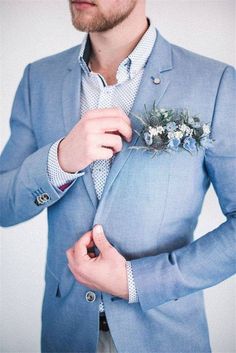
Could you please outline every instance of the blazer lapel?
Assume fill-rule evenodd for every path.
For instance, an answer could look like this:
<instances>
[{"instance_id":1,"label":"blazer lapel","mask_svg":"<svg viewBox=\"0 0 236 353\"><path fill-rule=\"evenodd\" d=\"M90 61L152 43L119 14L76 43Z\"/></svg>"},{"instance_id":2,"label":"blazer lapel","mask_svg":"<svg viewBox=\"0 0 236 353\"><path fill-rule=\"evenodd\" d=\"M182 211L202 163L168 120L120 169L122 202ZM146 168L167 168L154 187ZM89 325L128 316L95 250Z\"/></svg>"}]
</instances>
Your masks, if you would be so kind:
<instances>
[{"instance_id":1,"label":"blazer lapel","mask_svg":"<svg viewBox=\"0 0 236 353\"><path fill-rule=\"evenodd\" d=\"M172 68L172 64L171 45L157 31L157 37L153 49L144 69L143 77L136 96L133 106L129 115L131 120L132 128L140 132L143 125L133 116L144 112L144 104L150 109L155 101L157 106L167 89L170 82L170 75L167 74ZM64 80L62 98L65 132L68 133L79 120L80 106L81 72L81 68L78 59L80 45L68 66L66 75ZM134 132L132 140L129 144L124 139L122 151L117 154L113 162L109 173L106 182L102 196L99 202L97 198L91 173L90 165L86 167L84 176L81 177L83 181L94 208L97 209L97 217L100 212L110 189L112 185L128 158L132 150L127 147L134 146L140 137ZM153 78L160 78L160 83L156 84Z\"/></svg>"},{"instance_id":2,"label":"blazer lapel","mask_svg":"<svg viewBox=\"0 0 236 353\"><path fill-rule=\"evenodd\" d=\"M157 38L148 61L145 66L142 80L132 108L129 116L131 120L132 128L139 132L142 130L142 123L136 118L133 116L144 112L144 104L150 109L155 101L157 106L167 89L170 82L170 77L167 72L172 69L171 45L157 31ZM127 147L134 146L140 137L134 132L132 140L129 144L123 139L123 149L116 156L113 162L105 184L104 190L97 209L97 217L112 185L133 150ZM155 83L153 78L158 78L161 83Z\"/></svg>"},{"instance_id":3,"label":"blazer lapel","mask_svg":"<svg viewBox=\"0 0 236 353\"><path fill-rule=\"evenodd\" d=\"M81 80L81 67L79 63L78 58L80 46L79 45L78 49L69 64L67 68L67 72L64 80L62 94L63 115L64 119L65 133L68 134L71 129L76 125L80 118L80 102ZM97 208L97 204L98 202L92 178L90 167L84 168L85 174L81 177L83 181L91 201L95 209Z\"/></svg>"}]
</instances>

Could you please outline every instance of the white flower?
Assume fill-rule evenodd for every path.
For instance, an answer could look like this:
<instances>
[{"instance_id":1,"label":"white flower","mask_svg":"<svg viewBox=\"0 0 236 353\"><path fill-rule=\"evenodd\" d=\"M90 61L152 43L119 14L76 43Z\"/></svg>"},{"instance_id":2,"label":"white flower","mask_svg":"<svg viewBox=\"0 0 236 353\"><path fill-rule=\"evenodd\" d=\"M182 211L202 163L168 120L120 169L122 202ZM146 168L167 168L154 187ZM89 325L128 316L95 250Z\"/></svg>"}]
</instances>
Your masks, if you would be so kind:
<instances>
[{"instance_id":1,"label":"white flower","mask_svg":"<svg viewBox=\"0 0 236 353\"><path fill-rule=\"evenodd\" d=\"M185 129L189 127L185 124L183 124L179 126L179 129L183 132L185 132L187 130Z\"/></svg>"},{"instance_id":2,"label":"white flower","mask_svg":"<svg viewBox=\"0 0 236 353\"><path fill-rule=\"evenodd\" d=\"M175 132L174 133L174 137L180 139L183 137L183 132L181 131L177 131Z\"/></svg>"},{"instance_id":3,"label":"white flower","mask_svg":"<svg viewBox=\"0 0 236 353\"><path fill-rule=\"evenodd\" d=\"M187 136L192 135L193 130L191 129L187 126L185 132L186 137Z\"/></svg>"},{"instance_id":4,"label":"white flower","mask_svg":"<svg viewBox=\"0 0 236 353\"><path fill-rule=\"evenodd\" d=\"M150 127L149 125L149 133L152 135L150 136L154 136L157 135L156 128Z\"/></svg>"},{"instance_id":5,"label":"white flower","mask_svg":"<svg viewBox=\"0 0 236 353\"><path fill-rule=\"evenodd\" d=\"M208 135L210 132L210 128L208 124L203 124L202 129L203 127L203 133L204 135Z\"/></svg>"},{"instance_id":6,"label":"white flower","mask_svg":"<svg viewBox=\"0 0 236 353\"><path fill-rule=\"evenodd\" d=\"M185 133L186 136L190 135L191 131L191 130L186 124L182 124L179 128L183 133Z\"/></svg>"},{"instance_id":7,"label":"white flower","mask_svg":"<svg viewBox=\"0 0 236 353\"><path fill-rule=\"evenodd\" d=\"M173 139L175 137L175 133L171 131L171 132L168 133L168 137L169 139Z\"/></svg>"},{"instance_id":8,"label":"white flower","mask_svg":"<svg viewBox=\"0 0 236 353\"><path fill-rule=\"evenodd\" d=\"M149 131L152 136L157 136L158 134L162 134L164 132L164 128L161 126L156 126L158 127L153 128L155 127L149 127Z\"/></svg>"},{"instance_id":9,"label":"white flower","mask_svg":"<svg viewBox=\"0 0 236 353\"><path fill-rule=\"evenodd\" d=\"M164 132L164 128L161 126L157 126L156 129L158 134L162 134Z\"/></svg>"},{"instance_id":10,"label":"white flower","mask_svg":"<svg viewBox=\"0 0 236 353\"><path fill-rule=\"evenodd\" d=\"M165 113L166 111L166 109L162 108L160 110L161 113Z\"/></svg>"}]
</instances>

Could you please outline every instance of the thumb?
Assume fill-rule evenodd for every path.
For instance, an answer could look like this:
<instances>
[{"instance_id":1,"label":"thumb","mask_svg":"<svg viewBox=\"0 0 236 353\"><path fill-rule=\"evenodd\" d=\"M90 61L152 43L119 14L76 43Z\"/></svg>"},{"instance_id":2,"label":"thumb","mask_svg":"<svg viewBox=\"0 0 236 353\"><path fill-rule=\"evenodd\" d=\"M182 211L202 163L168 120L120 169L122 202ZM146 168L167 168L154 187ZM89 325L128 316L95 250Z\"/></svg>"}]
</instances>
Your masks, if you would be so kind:
<instances>
[{"instance_id":1,"label":"thumb","mask_svg":"<svg viewBox=\"0 0 236 353\"><path fill-rule=\"evenodd\" d=\"M103 228L101 225L95 225L93 229L93 239L96 246L99 250L101 253L105 250L111 247L113 247L112 246L107 239L104 233Z\"/></svg>"}]
</instances>

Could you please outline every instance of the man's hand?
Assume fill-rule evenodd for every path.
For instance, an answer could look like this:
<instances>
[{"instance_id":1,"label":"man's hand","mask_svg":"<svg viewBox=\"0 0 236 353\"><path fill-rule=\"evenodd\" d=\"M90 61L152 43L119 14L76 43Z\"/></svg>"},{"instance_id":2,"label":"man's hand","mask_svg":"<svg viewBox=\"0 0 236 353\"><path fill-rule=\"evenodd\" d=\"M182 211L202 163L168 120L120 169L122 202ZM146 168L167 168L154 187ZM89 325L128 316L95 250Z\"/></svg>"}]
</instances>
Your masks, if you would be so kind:
<instances>
[{"instance_id":1,"label":"man's hand","mask_svg":"<svg viewBox=\"0 0 236 353\"><path fill-rule=\"evenodd\" d=\"M72 172L80 171L96 160L103 159L108 159L112 157L114 153L121 151L122 147L122 136L130 143L132 136L132 131L130 119L128 117L120 108L113 108L111 109L97 109L86 112L65 138L60 143L58 149L58 158L60 166L64 171L74 173Z\"/></svg>"},{"instance_id":2,"label":"man's hand","mask_svg":"<svg viewBox=\"0 0 236 353\"><path fill-rule=\"evenodd\" d=\"M108 241L103 231L102 226L96 225L92 230L87 232L77 241L73 247L67 250L68 265L72 273L76 279L78 281L89 288L105 292L128 300L129 296L128 291L128 283L126 265L126 260ZM100 252L100 253L97 257L94 252L88 250L96 246Z\"/></svg>"}]
</instances>

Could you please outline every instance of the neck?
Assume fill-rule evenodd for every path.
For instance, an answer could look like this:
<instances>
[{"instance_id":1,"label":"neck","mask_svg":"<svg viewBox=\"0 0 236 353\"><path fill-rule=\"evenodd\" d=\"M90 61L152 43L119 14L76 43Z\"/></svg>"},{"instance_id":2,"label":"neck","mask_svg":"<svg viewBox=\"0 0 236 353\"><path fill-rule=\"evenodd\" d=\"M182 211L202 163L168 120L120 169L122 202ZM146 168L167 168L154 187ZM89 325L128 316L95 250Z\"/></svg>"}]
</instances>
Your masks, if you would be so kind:
<instances>
[{"instance_id":1,"label":"neck","mask_svg":"<svg viewBox=\"0 0 236 353\"><path fill-rule=\"evenodd\" d=\"M143 10L142 17L137 11L133 11L133 13L121 23L112 29L105 32L97 32L89 33L92 49L90 59L90 64L93 71L97 72L109 70L116 71L119 65L132 51L148 28L148 23Z\"/></svg>"}]
</instances>

